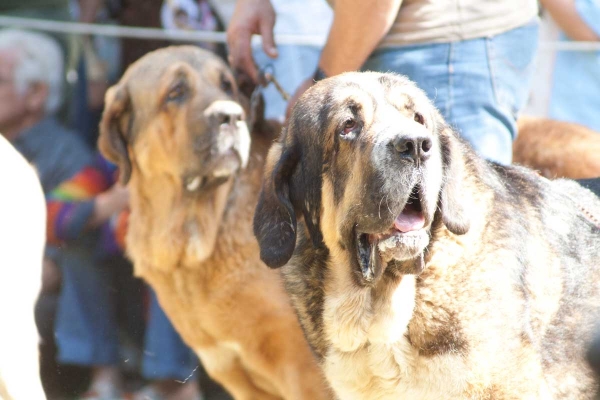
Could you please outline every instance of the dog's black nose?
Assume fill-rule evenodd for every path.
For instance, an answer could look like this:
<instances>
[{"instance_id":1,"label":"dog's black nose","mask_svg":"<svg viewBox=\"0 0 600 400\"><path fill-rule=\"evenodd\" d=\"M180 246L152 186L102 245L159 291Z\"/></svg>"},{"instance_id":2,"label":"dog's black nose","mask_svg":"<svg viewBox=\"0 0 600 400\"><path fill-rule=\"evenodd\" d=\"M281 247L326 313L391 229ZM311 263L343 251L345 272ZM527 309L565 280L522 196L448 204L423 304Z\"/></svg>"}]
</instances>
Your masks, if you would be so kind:
<instances>
[{"instance_id":1,"label":"dog's black nose","mask_svg":"<svg viewBox=\"0 0 600 400\"><path fill-rule=\"evenodd\" d=\"M235 126L238 122L242 120L242 113L240 112L223 111L216 114L216 118L219 124L224 124L231 125Z\"/></svg>"},{"instance_id":2,"label":"dog's black nose","mask_svg":"<svg viewBox=\"0 0 600 400\"><path fill-rule=\"evenodd\" d=\"M237 103L230 101L215 101L206 111L206 115L218 126L225 124L235 127L237 123L244 119L243 109Z\"/></svg>"},{"instance_id":3,"label":"dog's black nose","mask_svg":"<svg viewBox=\"0 0 600 400\"><path fill-rule=\"evenodd\" d=\"M395 151L403 158L409 159L416 163L419 163L428 159L431 153L432 143L431 139L425 136L410 136L404 135L402 136L398 136L393 139L391 143Z\"/></svg>"}]
</instances>

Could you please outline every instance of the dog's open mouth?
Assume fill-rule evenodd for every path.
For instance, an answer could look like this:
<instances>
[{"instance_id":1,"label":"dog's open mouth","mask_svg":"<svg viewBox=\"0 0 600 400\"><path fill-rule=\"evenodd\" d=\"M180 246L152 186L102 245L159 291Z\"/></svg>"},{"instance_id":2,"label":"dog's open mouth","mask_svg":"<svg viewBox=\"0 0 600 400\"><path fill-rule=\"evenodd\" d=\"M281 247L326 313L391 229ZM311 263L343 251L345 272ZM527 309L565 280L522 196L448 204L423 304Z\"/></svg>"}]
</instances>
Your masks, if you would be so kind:
<instances>
[{"instance_id":1,"label":"dog's open mouth","mask_svg":"<svg viewBox=\"0 0 600 400\"><path fill-rule=\"evenodd\" d=\"M407 202L402 211L395 219L392 226L387 231L376 234L370 234L357 232L356 243L358 261L361 268L362 277L367 283L376 280L382 273L386 265L392 260L401 261L412 259L419 256L429 241L429 235L425 230L425 218L421 198L421 187L417 184L412 190Z\"/></svg>"}]
</instances>

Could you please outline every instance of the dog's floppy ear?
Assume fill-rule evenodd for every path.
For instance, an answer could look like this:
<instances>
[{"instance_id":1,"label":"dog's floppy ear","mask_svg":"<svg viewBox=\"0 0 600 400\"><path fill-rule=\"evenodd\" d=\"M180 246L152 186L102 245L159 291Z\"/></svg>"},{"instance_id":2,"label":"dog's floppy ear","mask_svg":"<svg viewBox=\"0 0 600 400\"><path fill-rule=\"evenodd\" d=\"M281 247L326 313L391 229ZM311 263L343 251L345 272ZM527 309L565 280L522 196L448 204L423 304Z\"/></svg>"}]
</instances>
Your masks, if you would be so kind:
<instances>
[{"instance_id":1,"label":"dog's floppy ear","mask_svg":"<svg viewBox=\"0 0 600 400\"><path fill-rule=\"evenodd\" d=\"M98 141L98 146L102 154L110 161L118 165L121 184L126 184L130 179L132 167L128 152L128 148L129 132L123 131L124 122L121 120L128 111L130 107L130 99L126 88L121 85L117 85L110 88L107 92L105 99L105 107L100 124L100 135Z\"/></svg>"},{"instance_id":2,"label":"dog's floppy ear","mask_svg":"<svg viewBox=\"0 0 600 400\"><path fill-rule=\"evenodd\" d=\"M279 268L289 261L295 250L297 221L294 207L290 199L290 180L300 158L298 146L294 144L287 145L283 141L273 144L269 152L266 163L263 184L254 216L254 234L258 240L261 260L271 268ZM282 133L281 137L285 139L286 133Z\"/></svg>"},{"instance_id":3,"label":"dog's floppy ear","mask_svg":"<svg viewBox=\"0 0 600 400\"><path fill-rule=\"evenodd\" d=\"M464 206L464 195L463 184L466 174L465 158L463 157L461 144L453 131L448 127L444 127L440 135L444 176L443 177L443 185L440 193L439 206L441 212L442 220L445 225L452 233L460 235L464 234L469 230L470 224L468 213Z\"/></svg>"}]
</instances>

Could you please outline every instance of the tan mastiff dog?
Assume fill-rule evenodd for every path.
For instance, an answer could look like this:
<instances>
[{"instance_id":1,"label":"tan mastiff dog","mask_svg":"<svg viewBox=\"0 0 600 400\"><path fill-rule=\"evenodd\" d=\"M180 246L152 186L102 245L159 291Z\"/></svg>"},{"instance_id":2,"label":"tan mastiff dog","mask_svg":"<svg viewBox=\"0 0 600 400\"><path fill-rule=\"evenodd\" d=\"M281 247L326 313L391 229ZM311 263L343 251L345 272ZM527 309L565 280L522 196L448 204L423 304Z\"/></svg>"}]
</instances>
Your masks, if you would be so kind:
<instances>
[{"instance_id":1,"label":"tan mastiff dog","mask_svg":"<svg viewBox=\"0 0 600 400\"><path fill-rule=\"evenodd\" d=\"M134 262L136 275L145 278L157 293L160 303L186 343L195 350L209 374L220 383L237 399L328 399L326 385L302 332L278 273L265 267L259 259L259 249L252 232L252 218L260 187L262 168L270 141L266 125L259 120L250 133L246 123L248 112L240 103L243 99L228 67L216 55L191 46L165 48L148 54L131 66L119 82L107 92L99 145L104 155L119 165L122 183L128 183L131 194L131 212L126 240L127 252Z\"/></svg>"}]
</instances>

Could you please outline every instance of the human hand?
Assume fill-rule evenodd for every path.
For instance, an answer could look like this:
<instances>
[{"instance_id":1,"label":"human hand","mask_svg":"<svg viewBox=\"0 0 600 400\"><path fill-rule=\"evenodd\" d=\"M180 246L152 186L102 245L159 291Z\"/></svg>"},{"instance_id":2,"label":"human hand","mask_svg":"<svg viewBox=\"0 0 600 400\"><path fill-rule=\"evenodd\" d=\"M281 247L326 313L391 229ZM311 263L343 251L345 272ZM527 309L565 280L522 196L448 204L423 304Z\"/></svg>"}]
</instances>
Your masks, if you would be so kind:
<instances>
[{"instance_id":1,"label":"human hand","mask_svg":"<svg viewBox=\"0 0 600 400\"><path fill-rule=\"evenodd\" d=\"M128 207L129 203L129 189L125 186L117 182L107 191L104 194L107 200L108 208L111 212L111 216L116 214L122 211Z\"/></svg>"},{"instance_id":2,"label":"human hand","mask_svg":"<svg viewBox=\"0 0 600 400\"><path fill-rule=\"evenodd\" d=\"M275 12L269 0L238 0L227 31L227 40L229 52L228 60L232 68L245 73L256 83L258 80L258 72L253 59L251 47L251 38L253 34L258 34L262 36L262 43L263 49L269 57L274 58L278 55L274 40L273 30L275 22Z\"/></svg>"},{"instance_id":3,"label":"human hand","mask_svg":"<svg viewBox=\"0 0 600 400\"><path fill-rule=\"evenodd\" d=\"M96 227L108 220L114 215L119 213L127 208L129 204L129 191L127 187L119 183L115 183L110 189L96 196L94 203L94 209L90 223L90 227Z\"/></svg>"},{"instance_id":4,"label":"human hand","mask_svg":"<svg viewBox=\"0 0 600 400\"><path fill-rule=\"evenodd\" d=\"M316 83L315 82L312 76L302 82L298 87L293 95L289 101L287 105L286 112L286 120L290 118L292 108L297 101L303 93Z\"/></svg>"}]
</instances>

